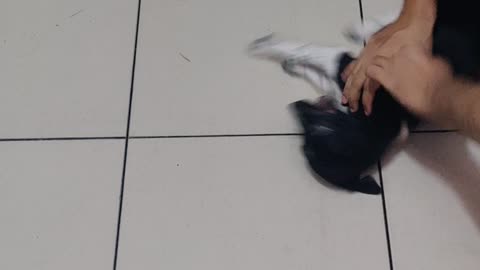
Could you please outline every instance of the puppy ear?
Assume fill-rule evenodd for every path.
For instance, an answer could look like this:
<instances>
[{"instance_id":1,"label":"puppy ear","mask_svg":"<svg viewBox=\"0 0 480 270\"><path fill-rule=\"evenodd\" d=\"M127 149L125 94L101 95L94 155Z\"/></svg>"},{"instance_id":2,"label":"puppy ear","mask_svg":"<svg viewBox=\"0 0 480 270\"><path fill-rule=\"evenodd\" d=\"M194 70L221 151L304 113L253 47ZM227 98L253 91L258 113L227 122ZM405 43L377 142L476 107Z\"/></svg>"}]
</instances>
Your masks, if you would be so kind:
<instances>
[{"instance_id":1,"label":"puppy ear","mask_svg":"<svg viewBox=\"0 0 480 270\"><path fill-rule=\"evenodd\" d=\"M305 131L306 132L308 132L310 125L311 127L312 121L313 121L312 116L314 113L314 109L312 105L309 102L305 101L297 101L297 102L290 104L290 107L293 112Z\"/></svg>"},{"instance_id":2,"label":"puppy ear","mask_svg":"<svg viewBox=\"0 0 480 270\"><path fill-rule=\"evenodd\" d=\"M372 176L367 176L352 182L348 184L347 188L353 191L354 191L366 194L376 195L381 194L382 190L381 188Z\"/></svg>"},{"instance_id":3,"label":"puppy ear","mask_svg":"<svg viewBox=\"0 0 480 270\"><path fill-rule=\"evenodd\" d=\"M301 124L306 133L329 133L335 129L335 113L332 113L331 109L328 105L320 106L314 105L306 101L299 101L290 105L297 118Z\"/></svg>"}]
</instances>

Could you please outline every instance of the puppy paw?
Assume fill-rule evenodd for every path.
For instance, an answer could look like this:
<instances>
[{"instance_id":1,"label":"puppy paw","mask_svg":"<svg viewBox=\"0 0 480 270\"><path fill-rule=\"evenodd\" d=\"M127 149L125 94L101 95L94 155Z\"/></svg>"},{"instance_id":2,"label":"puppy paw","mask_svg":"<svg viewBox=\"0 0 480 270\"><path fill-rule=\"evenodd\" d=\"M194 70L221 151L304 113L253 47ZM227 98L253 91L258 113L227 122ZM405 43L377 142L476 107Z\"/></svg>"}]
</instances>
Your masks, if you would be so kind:
<instances>
[{"instance_id":1,"label":"puppy paw","mask_svg":"<svg viewBox=\"0 0 480 270\"><path fill-rule=\"evenodd\" d=\"M304 73L305 67L302 65L300 63L297 59L293 58L285 60L281 63L282 68L285 72L291 76L298 77L300 77L304 75Z\"/></svg>"},{"instance_id":2,"label":"puppy paw","mask_svg":"<svg viewBox=\"0 0 480 270\"><path fill-rule=\"evenodd\" d=\"M261 56L265 51L267 49L273 45L274 43L274 33L269 34L269 35L259 38L255 40L249 44L247 50L250 55L255 56Z\"/></svg>"},{"instance_id":3,"label":"puppy paw","mask_svg":"<svg viewBox=\"0 0 480 270\"><path fill-rule=\"evenodd\" d=\"M355 44L359 44L359 45L363 43L365 39L363 24L359 23L354 23L356 24L351 24L346 27L343 32L344 36L350 41Z\"/></svg>"}]
</instances>

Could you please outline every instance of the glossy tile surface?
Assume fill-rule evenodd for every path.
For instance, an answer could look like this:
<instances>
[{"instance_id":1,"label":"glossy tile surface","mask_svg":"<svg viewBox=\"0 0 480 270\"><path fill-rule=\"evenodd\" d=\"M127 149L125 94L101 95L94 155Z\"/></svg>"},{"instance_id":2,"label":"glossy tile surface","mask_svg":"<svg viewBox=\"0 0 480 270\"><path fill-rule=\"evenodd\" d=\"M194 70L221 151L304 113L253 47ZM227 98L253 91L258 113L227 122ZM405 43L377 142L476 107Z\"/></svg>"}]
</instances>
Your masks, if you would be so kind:
<instances>
[{"instance_id":1,"label":"glossy tile surface","mask_svg":"<svg viewBox=\"0 0 480 270\"><path fill-rule=\"evenodd\" d=\"M119 269L189 269L193 268L218 269L352 269L358 267L369 269L388 269L388 260L381 202L381 197L347 193L333 190L318 183L310 174L300 153L300 139L295 137L259 138L217 138L150 140L131 141L126 181L124 214L119 257Z\"/></svg>"},{"instance_id":2,"label":"glossy tile surface","mask_svg":"<svg viewBox=\"0 0 480 270\"><path fill-rule=\"evenodd\" d=\"M0 132L0 138L104 136L116 136L124 134L127 115L134 44L136 12L136 1L124 0L48 0L44 1L8 0L1 3L0 14L0 72L2 76L0 83L0 121L2 125Z\"/></svg>"},{"instance_id":3,"label":"glossy tile surface","mask_svg":"<svg viewBox=\"0 0 480 270\"><path fill-rule=\"evenodd\" d=\"M256 39L274 31L288 39L299 40L332 46L347 45L342 33L343 27L353 21L360 21L358 2L347 0L328 1L306 0L297 1L257 0L235 1L230 0L182 1L172 0L160 1L148 0L143 2L137 70L138 74L135 81L132 135L155 135L277 133L294 132L298 130L286 106L293 101L319 96L310 85L286 75L278 65L249 58L246 53L247 44Z\"/></svg>"},{"instance_id":4,"label":"glossy tile surface","mask_svg":"<svg viewBox=\"0 0 480 270\"><path fill-rule=\"evenodd\" d=\"M480 203L480 149L479 145L456 134L421 134L413 135L404 152L394 157L383 169L383 175L387 200L387 209L391 232L391 239L395 269L468 269L477 269L480 262Z\"/></svg>"},{"instance_id":5,"label":"glossy tile surface","mask_svg":"<svg viewBox=\"0 0 480 270\"><path fill-rule=\"evenodd\" d=\"M53 270L72 269L111 269L115 243L115 232L118 210L119 183L121 179L123 143L121 141L75 142L0 142L0 211L2 218L0 234L0 269L22 270L27 269L49 269Z\"/></svg>"}]
</instances>

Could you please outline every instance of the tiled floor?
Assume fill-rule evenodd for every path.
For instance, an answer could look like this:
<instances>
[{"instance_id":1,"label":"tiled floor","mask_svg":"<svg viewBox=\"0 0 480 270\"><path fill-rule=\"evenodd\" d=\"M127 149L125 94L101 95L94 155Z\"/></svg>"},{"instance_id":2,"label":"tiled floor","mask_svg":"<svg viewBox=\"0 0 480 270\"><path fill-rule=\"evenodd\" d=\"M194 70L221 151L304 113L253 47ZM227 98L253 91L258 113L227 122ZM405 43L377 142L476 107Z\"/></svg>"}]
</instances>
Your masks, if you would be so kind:
<instances>
[{"instance_id":1,"label":"tiled floor","mask_svg":"<svg viewBox=\"0 0 480 270\"><path fill-rule=\"evenodd\" d=\"M286 76L275 65L250 59L244 53L246 44L254 38L275 30L292 39L310 40L320 44L350 46L342 36L343 25L360 21L360 5L358 0L203 0L143 0L140 6L137 0L46 0L42 1L8 0L0 5L0 69L1 73L0 134L0 269L123 269L368 269L377 270L400 269L479 269L480 255L480 146L455 134L442 132L415 133L402 153L385 157L377 178L384 183L385 195L376 197L342 192L318 184L310 175L300 151L301 142L294 121L285 106L292 101L316 96L308 85ZM368 17L399 6L400 0L362 0L363 14Z\"/></svg>"}]
</instances>

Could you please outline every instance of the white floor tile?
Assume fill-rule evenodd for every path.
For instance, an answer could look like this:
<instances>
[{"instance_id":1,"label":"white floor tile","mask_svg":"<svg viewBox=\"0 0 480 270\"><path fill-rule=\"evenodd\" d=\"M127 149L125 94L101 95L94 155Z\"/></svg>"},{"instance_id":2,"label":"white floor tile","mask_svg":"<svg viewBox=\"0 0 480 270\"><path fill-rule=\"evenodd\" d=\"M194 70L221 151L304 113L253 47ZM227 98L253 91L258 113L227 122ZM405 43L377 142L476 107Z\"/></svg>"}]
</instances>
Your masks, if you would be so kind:
<instances>
[{"instance_id":1,"label":"white floor tile","mask_svg":"<svg viewBox=\"0 0 480 270\"><path fill-rule=\"evenodd\" d=\"M128 159L124 211L119 258L119 269L300 269L389 269L381 202L381 197L347 193L330 189L316 182L307 170L300 152L300 139L292 137L176 139L131 141Z\"/></svg>"},{"instance_id":2,"label":"white floor tile","mask_svg":"<svg viewBox=\"0 0 480 270\"><path fill-rule=\"evenodd\" d=\"M390 164L386 165L383 171L391 233L391 237L395 270L417 269L433 269L442 270L453 269L472 270L477 269L480 264L480 182L480 146L455 134L419 134L413 136L405 152L393 158Z\"/></svg>"},{"instance_id":3,"label":"white floor tile","mask_svg":"<svg viewBox=\"0 0 480 270\"><path fill-rule=\"evenodd\" d=\"M364 17L367 19L368 18L372 18L374 17L383 15L400 10L401 10L404 1L402 0L362 0L362 5L364 13Z\"/></svg>"},{"instance_id":4,"label":"white floor tile","mask_svg":"<svg viewBox=\"0 0 480 270\"><path fill-rule=\"evenodd\" d=\"M0 137L106 136L123 135L127 116L137 10L137 1L121 0L49 0L45 1L11 0L2 3L0 9L0 72L2 76L0 83L0 121L2 125Z\"/></svg>"},{"instance_id":5,"label":"white floor tile","mask_svg":"<svg viewBox=\"0 0 480 270\"><path fill-rule=\"evenodd\" d=\"M294 101L318 96L310 86L284 74L279 66L249 58L245 52L246 46L254 39L272 32L278 32L286 38L334 46L347 44L342 35L343 27L350 22L360 20L358 2L347 0L326 1L310 0L293 1L285 0L250 0L240 1L226 0L187 1L167 0L163 1L145 0L143 4L134 99L132 134L137 135L272 133L295 132L296 127L286 105Z\"/></svg>"},{"instance_id":6,"label":"white floor tile","mask_svg":"<svg viewBox=\"0 0 480 270\"><path fill-rule=\"evenodd\" d=\"M1 215L0 236L0 269L17 270L33 269L44 270L85 269L100 270L111 269L113 261L119 195L123 156L123 141L71 142L5 142L0 144L0 211Z\"/></svg>"}]
</instances>

